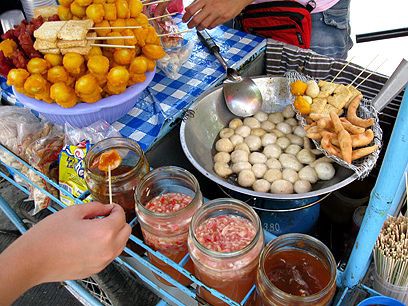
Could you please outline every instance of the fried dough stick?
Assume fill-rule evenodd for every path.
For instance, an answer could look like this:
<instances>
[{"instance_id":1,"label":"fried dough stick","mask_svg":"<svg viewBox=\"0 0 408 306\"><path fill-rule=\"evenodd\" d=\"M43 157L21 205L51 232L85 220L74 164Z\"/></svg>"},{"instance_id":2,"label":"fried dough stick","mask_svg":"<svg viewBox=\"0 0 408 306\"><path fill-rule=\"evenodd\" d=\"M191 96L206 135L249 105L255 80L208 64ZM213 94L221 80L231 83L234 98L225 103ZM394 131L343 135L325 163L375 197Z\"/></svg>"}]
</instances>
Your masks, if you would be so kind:
<instances>
[{"instance_id":1,"label":"fried dough stick","mask_svg":"<svg viewBox=\"0 0 408 306\"><path fill-rule=\"evenodd\" d=\"M374 120L373 118L365 119L359 118L356 113L359 105L363 96L362 95L358 95L353 99L348 108L347 113L347 120L351 123L355 125L360 127L367 128L373 125L374 124Z\"/></svg>"}]
</instances>

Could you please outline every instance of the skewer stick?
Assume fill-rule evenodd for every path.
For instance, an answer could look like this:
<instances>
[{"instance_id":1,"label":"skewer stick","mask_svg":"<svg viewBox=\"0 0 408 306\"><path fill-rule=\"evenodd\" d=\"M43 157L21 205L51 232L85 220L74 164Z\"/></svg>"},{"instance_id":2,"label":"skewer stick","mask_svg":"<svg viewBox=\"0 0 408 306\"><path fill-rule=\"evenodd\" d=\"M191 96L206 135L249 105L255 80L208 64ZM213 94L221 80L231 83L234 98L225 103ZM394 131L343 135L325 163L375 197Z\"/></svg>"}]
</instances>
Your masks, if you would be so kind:
<instances>
[{"instance_id":1,"label":"skewer stick","mask_svg":"<svg viewBox=\"0 0 408 306\"><path fill-rule=\"evenodd\" d=\"M155 1L147 3L143 3L143 6L146 6L155 4L167 2L172 1L170 0L158 0L160 1Z\"/></svg>"},{"instance_id":2,"label":"skewer stick","mask_svg":"<svg viewBox=\"0 0 408 306\"><path fill-rule=\"evenodd\" d=\"M148 18L149 22L151 20L159 19L165 17L172 16L177 14L177 12L173 12L175 13L171 13L159 16Z\"/></svg>"},{"instance_id":3,"label":"skewer stick","mask_svg":"<svg viewBox=\"0 0 408 306\"><path fill-rule=\"evenodd\" d=\"M90 46L100 47L113 48L120 48L135 49L135 46L122 45L118 45L102 44L90 44Z\"/></svg>"},{"instance_id":4,"label":"skewer stick","mask_svg":"<svg viewBox=\"0 0 408 306\"><path fill-rule=\"evenodd\" d=\"M368 68L376 59L379 55L376 55L370 62L356 77L347 87L348 88L364 73Z\"/></svg>"},{"instance_id":5,"label":"skewer stick","mask_svg":"<svg viewBox=\"0 0 408 306\"><path fill-rule=\"evenodd\" d=\"M405 179L406 191L407 203L407 207L408 205L408 172L405 172ZM408 217L408 212L406 213L407 215Z\"/></svg>"},{"instance_id":6,"label":"skewer stick","mask_svg":"<svg viewBox=\"0 0 408 306\"><path fill-rule=\"evenodd\" d=\"M93 27L88 29L93 30L101 30L118 29L134 29L143 28L143 26L107 26L105 27Z\"/></svg>"},{"instance_id":7,"label":"skewer stick","mask_svg":"<svg viewBox=\"0 0 408 306\"><path fill-rule=\"evenodd\" d=\"M109 195L109 203L111 204L113 203L112 196L112 190L111 173L111 169L109 164L108 167L108 179Z\"/></svg>"},{"instance_id":8,"label":"skewer stick","mask_svg":"<svg viewBox=\"0 0 408 306\"><path fill-rule=\"evenodd\" d=\"M193 31L190 29L186 29L188 30L178 31L180 32L167 33L156 35L159 37L169 36L174 35L185 33Z\"/></svg>"},{"instance_id":9,"label":"skewer stick","mask_svg":"<svg viewBox=\"0 0 408 306\"><path fill-rule=\"evenodd\" d=\"M335 76L331 82L329 83L333 83L334 81L344 70L351 62L355 57L354 55L342 68Z\"/></svg>"},{"instance_id":10,"label":"skewer stick","mask_svg":"<svg viewBox=\"0 0 408 306\"><path fill-rule=\"evenodd\" d=\"M108 36L110 37L106 36L102 36L98 37L88 37L85 39L90 40L105 40L122 39L132 39L136 37L132 36Z\"/></svg>"},{"instance_id":11,"label":"skewer stick","mask_svg":"<svg viewBox=\"0 0 408 306\"><path fill-rule=\"evenodd\" d=\"M374 71L373 71L362 80L355 88L357 88L361 85L374 73L378 71L378 69L388 60L384 60L381 64L374 69Z\"/></svg>"}]
</instances>

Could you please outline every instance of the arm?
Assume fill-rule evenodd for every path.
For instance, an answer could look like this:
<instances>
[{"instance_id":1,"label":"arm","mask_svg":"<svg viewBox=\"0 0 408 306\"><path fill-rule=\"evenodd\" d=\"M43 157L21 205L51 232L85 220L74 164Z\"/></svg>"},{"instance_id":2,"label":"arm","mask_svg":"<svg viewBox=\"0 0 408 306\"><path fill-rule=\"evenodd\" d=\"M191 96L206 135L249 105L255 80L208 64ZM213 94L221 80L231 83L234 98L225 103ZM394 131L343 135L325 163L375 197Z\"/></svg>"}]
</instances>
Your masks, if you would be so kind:
<instances>
[{"instance_id":1,"label":"arm","mask_svg":"<svg viewBox=\"0 0 408 306\"><path fill-rule=\"evenodd\" d=\"M234 18L249 4L253 2L253 0L196 0L190 5L186 8L186 12L183 17L183 22L188 22L188 27L191 28L195 27L199 30L207 29L211 29Z\"/></svg>"},{"instance_id":2,"label":"arm","mask_svg":"<svg viewBox=\"0 0 408 306\"><path fill-rule=\"evenodd\" d=\"M102 270L117 256L121 253L131 233L131 227L126 223L123 209L117 205L105 205L97 203L69 207L44 219L8 247L0 256L0 305L8 305L28 289L36 285L43 283L85 278ZM95 218L99 216L107 216L104 218Z\"/></svg>"}]
</instances>

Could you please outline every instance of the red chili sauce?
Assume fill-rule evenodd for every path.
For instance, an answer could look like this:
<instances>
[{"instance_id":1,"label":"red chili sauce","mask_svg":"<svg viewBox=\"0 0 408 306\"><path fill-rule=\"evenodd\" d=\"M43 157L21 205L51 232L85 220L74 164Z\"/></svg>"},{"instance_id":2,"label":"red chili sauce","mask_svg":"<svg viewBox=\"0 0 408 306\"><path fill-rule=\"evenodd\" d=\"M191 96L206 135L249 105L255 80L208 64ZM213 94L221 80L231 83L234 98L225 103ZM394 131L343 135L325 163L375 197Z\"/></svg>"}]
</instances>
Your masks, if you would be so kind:
<instances>
[{"instance_id":1,"label":"red chili sauce","mask_svg":"<svg viewBox=\"0 0 408 306\"><path fill-rule=\"evenodd\" d=\"M265 262L265 268L266 274L270 281L279 289L289 294L299 296L307 296L315 294L319 292L327 286L330 280L330 270L317 258L304 251L296 250L287 250L278 252L268 257Z\"/></svg>"}]
</instances>

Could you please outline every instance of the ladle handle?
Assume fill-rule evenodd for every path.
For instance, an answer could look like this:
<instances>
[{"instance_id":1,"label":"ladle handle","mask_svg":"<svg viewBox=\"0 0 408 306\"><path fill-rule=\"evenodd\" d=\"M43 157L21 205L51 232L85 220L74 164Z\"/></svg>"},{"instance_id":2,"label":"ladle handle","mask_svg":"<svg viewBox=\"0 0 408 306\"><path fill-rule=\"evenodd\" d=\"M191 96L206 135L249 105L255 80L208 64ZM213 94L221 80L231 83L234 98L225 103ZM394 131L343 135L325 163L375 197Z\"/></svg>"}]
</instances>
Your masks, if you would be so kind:
<instances>
[{"instance_id":1,"label":"ladle handle","mask_svg":"<svg viewBox=\"0 0 408 306\"><path fill-rule=\"evenodd\" d=\"M220 49L219 47L212 38L206 30L202 30L204 31L197 31L197 33L198 37L203 44L209 49L210 53L214 55L222 65L227 72L228 68L228 65L220 53Z\"/></svg>"}]
</instances>

